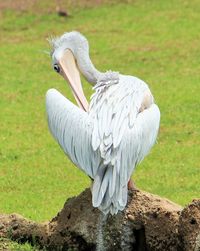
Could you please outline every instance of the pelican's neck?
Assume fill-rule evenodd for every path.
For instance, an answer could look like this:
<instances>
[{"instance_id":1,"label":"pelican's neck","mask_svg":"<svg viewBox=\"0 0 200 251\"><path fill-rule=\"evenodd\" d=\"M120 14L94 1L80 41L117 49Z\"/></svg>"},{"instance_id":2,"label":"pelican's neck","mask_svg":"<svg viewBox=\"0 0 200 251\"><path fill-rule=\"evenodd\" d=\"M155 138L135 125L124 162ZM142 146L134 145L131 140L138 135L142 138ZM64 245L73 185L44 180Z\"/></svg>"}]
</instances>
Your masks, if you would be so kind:
<instances>
[{"instance_id":1,"label":"pelican's neck","mask_svg":"<svg viewBox=\"0 0 200 251\"><path fill-rule=\"evenodd\" d=\"M89 82L95 85L96 84L99 77L102 73L96 69L91 61L90 57L89 56L89 51L87 50L83 50L82 48L80 49L79 49L75 56L77 61L78 67L81 72L83 75L87 80Z\"/></svg>"}]
</instances>

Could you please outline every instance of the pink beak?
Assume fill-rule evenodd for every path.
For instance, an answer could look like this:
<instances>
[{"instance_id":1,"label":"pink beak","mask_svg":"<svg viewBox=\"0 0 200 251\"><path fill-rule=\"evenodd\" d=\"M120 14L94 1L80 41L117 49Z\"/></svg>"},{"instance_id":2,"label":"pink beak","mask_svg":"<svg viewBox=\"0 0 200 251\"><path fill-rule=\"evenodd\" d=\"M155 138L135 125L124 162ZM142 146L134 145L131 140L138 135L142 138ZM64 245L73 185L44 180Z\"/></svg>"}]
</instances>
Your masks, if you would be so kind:
<instances>
[{"instance_id":1,"label":"pink beak","mask_svg":"<svg viewBox=\"0 0 200 251\"><path fill-rule=\"evenodd\" d=\"M83 91L81 83L79 71L78 71L73 53L72 54L71 50L67 49L62 56L59 61L59 63L61 70L60 74L64 77L65 80L67 80L72 90L74 96L80 108L81 108L85 111L88 112L88 108L89 106L86 98Z\"/></svg>"}]
</instances>

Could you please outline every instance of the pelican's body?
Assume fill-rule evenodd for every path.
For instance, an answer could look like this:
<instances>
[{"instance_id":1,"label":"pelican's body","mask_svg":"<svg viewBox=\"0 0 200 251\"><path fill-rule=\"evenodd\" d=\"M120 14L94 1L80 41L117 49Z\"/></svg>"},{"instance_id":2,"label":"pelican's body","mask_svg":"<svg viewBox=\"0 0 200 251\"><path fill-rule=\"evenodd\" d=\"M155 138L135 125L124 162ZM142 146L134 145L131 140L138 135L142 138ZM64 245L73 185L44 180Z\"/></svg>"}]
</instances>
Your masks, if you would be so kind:
<instances>
[{"instance_id":1,"label":"pelican's body","mask_svg":"<svg viewBox=\"0 0 200 251\"><path fill-rule=\"evenodd\" d=\"M54 50L52 55L54 68L57 64L62 75L71 82L71 86L77 101L82 110L76 106L54 89L50 89L47 93L46 102L49 127L52 133L70 159L93 180L92 191L92 202L94 207L98 207L104 214L110 213L115 214L120 210L125 208L127 201L127 185L130 179L132 173L137 164L146 156L155 142L159 128L160 112L146 83L139 79L132 76L122 75L116 72L110 72L102 73L96 70L89 59L89 53L87 41L82 35L76 32L65 33L60 39L52 40ZM68 55L65 59L70 58L72 54L75 59L75 69L77 62L78 67L82 73L94 86L94 90L89 107L83 93L79 76L75 70L71 71L71 75L65 71L68 67L64 64L63 56L67 50ZM73 59L71 65L73 65Z\"/></svg>"}]
</instances>

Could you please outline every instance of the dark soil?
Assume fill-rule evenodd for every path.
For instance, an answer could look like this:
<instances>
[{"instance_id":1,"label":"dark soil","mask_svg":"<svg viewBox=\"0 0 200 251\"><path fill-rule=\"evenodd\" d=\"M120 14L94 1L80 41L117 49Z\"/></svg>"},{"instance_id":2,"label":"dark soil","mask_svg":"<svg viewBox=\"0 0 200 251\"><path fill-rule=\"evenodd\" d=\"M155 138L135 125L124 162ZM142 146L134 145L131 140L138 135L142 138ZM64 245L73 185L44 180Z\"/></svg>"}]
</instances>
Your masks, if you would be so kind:
<instances>
[{"instance_id":1,"label":"dark soil","mask_svg":"<svg viewBox=\"0 0 200 251\"><path fill-rule=\"evenodd\" d=\"M168 200L152 194L137 190L133 191L129 191L129 201L128 206L123 212L119 213L115 216L103 216L99 210L92 207L90 189L87 189L78 196L67 200L63 208L51 221L44 223L38 223L28 220L17 214L7 215L0 215L0 237L7 237L9 232L11 239L20 242L29 242L44 247L48 250L123 250L146 251L200 251L200 200L194 200L191 204L184 208Z\"/></svg>"}]
</instances>

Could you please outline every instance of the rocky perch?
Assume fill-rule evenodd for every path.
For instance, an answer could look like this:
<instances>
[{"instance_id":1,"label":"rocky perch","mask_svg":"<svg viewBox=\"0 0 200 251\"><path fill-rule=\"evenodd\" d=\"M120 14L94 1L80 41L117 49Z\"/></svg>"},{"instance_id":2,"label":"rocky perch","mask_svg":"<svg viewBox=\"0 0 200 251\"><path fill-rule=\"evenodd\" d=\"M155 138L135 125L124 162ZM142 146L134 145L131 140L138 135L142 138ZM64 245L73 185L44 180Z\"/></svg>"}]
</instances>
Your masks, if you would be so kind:
<instances>
[{"instance_id":1,"label":"rocky perch","mask_svg":"<svg viewBox=\"0 0 200 251\"><path fill-rule=\"evenodd\" d=\"M115 216L104 216L99 210L92 207L90 189L87 189L78 196L67 200L63 208L51 221L43 223L37 223L24 218L18 214L4 215L0 215L0 237L7 238L23 243L27 241L42 248L44 247L48 250L90 250L105 251L109 250L142 251L200 251L200 199L194 200L188 206L184 208L168 200L152 194L139 190L129 191L129 200L127 208L123 212L119 213Z\"/></svg>"}]
</instances>

